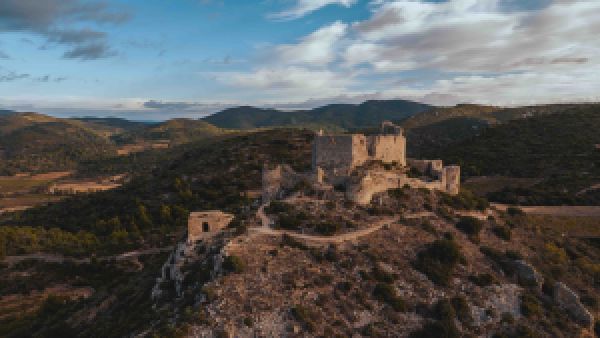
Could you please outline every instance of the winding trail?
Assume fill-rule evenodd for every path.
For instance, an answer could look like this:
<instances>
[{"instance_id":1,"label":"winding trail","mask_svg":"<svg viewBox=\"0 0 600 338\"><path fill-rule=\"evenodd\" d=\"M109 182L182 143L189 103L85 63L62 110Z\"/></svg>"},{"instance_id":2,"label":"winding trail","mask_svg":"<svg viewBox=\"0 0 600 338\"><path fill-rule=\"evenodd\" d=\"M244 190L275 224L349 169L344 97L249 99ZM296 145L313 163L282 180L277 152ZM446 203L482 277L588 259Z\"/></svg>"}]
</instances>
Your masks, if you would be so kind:
<instances>
[{"instance_id":1,"label":"winding trail","mask_svg":"<svg viewBox=\"0 0 600 338\"><path fill-rule=\"evenodd\" d=\"M265 212L264 209L268 204L264 204L257 210L257 215L261 221L262 226L248 229L251 234L258 234L274 236L278 236L287 235L293 238L300 240L322 244L339 244L347 241L351 241L370 234L379 230L387 224L390 224L399 219L401 217L388 217L373 224L370 227L352 232L331 236L301 234L293 231L272 229L270 226L271 220Z\"/></svg>"},{"instance_id":2,"label":"winding trail","mask_svg":"<svg viewBox=\"0 0 600 338\"><path fill-rule=\"evenodd\" d=\"M89 263L92 258L76 258L64 256L59 254L39 253L35 253L31 254L11 256L6 256L3 262L10 266L28 260L32 260L43 261L49 263L63 263L67 262L74 263ZM167 247L157 248L153 248L142 250L136 250L116 255L97 257L97 261L108 261L112 260L121 261L146 255L150 255L172 251L174 247L172 245Z\"/></svg>"},{"instance_id":3,"label":"winding trail","mask_svg":"<svg viewBox=\"0 0 600 338\"><path fill-rule=\"evenodd\" d=\"M562 216L581 217L600 217L600 206L516 206L527 214L536 215ZM490 204L499 210L505 211L510 205L503 204L497 203Z\"/></svg>"}]
</instances>

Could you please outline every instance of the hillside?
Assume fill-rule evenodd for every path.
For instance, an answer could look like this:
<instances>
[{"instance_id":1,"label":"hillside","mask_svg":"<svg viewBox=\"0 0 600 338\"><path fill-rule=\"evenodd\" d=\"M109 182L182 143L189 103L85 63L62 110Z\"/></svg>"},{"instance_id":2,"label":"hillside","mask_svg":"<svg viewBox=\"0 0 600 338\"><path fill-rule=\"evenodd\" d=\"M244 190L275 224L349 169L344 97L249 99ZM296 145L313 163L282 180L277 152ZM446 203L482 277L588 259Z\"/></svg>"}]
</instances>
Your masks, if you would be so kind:
<instances>
[{"instance_id":1,"label":"hillside","mask_svg":"<svg viewBox=\"0 0 600 338\"><path fill-rule=\"evenodd\" d=\"M266 210L277 231L289 229L285 236L265 230L252 192L259 189L263 163L288 163L299 171L310 168L312 132L280 129L191 144L187 150L116 190L67 199L56 204L0 217L0 256L49 253L41 259L21 260L0 270L0 337L119 337L136 335L168 337L217 336L357 336L452 337L503 334L510 337L573 337L590 331L579 317L569 315L556 303L553 288L559 280L577 293L589 311L598 315L598 245L578 234L597 234L597 219L543 219L512 213L492 211L489 218L475 210L468 211L483 218L482 222L460 216L469 205L485 208L485 203L464 192L456 198L420 190L401 189L380 195L377 202L363 207L344 201L339 193L321 197L299 185L303 198L275 203ZM163 292L159 300L150 297L171 245L183 237L189 211L222 209L235 215L237 219L220 234L195 246L184 262L183 297L175 297L174 283L167 281L158 285ZM327 230L319 242L298 239L313 229ZM336 240L337 236L369 229L373 230L346 242ZM535 268L535 275L518 272L523 267Z\"/></svg>"},{"instance_id":2,"label":"hillside","mask_svg":"<svg viewBox=\"0 0 600 338\"><path fill-rule=\"evenodd\" d=\"M126 119L113 117L100 118L96 117L83 117L79 118L70 118L69 121L77 121L89 128L108 137L125 133L126 132L132 132L154 125L155 123L132 121Z\"/></svg>"},{"instance_id":3,"label":"hillside","mask_svg":"<svg viewBox=\"0 0 600 338\"><path fill-rule=\"evenodd\" d=\"M68 120L59 119L36 113L17 113L0 116L0 164L0 172L7 174L25 171L47 171L73 169L80 161L90 159L116 155L116 148L107 139L79 123L75 123Z\"/></svg>"},{"instance_id":4,"label":"hillside","mask_svg":"<svg viewBox=\"0 0 600 338\"><path fill-rule=\"evenodd\" d=\"M318 125L326 127L336 126L346 129L367 127L376 125L385 120L401 120L430 108L431 107L424 104L401 100L391 100L387 101L367 101L359 105L347 104L333 104L309 110L297 111L284 111L251 107L239 107L227 109L203 119L221 128L244 129L279 126L295 126Z\"/></svg>"},{"instance_id":5,"label":"hillside","mask_svg":"<svg viewBox=\"0 0 600 338\"><path fill-rule=\"evenodd\" d=\"M513 203L518 202L530 204L575 204L579 203L590 204L600 204L598 190L591 190L583 194L577 193L600 182L600 152L596 146L600 141L600 106L580 106L558 113L516 120L490 128L480 130L479 135L460 142L435 148L429 154L443 159L447 162L461 164L464 178L472 176L486 176L495 175L522 178L539 178L544 180L533 187L507 191L494 195L495 199Z\"/></svg>"}]
</instances>

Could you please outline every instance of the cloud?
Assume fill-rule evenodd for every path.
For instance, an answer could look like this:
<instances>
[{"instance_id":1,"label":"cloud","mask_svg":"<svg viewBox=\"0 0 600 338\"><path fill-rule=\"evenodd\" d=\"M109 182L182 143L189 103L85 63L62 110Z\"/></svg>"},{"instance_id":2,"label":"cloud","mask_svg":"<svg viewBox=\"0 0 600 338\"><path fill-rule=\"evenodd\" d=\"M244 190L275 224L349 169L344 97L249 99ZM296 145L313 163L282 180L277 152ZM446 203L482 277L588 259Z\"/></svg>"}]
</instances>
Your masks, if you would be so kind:
<instances>
[{"instance_id":1,"label":"cloud","mask_svg":"<svg viewBox=\"0 0 600 338\"><path fill-rule=\"evenodd\" d=\"M182 102L148 100L142 104L143 108L161 111L166 112L212 112L226 108L231 107L231 104L215 103Z\"/></svg>"},{"instance_id":2,"label":"cloud","mask_svg":"<svg viewBox=\"0 0 600 338\"><path fill-rule=\"evenodd\" d=\"M0 32L28 32L45 37L49 44L64 45L70 47L64 54L65 58L78 58L84 60L103 58L115 55L108 45L106 33L93 28L85 27L90 26L96 27L105 24L119 24L129 19L129 13L122 11L112 10L106 1L58 0L3 0L0 4Z\"/></svg>"},{"instance_id":3,"label":"cloud","mask_svg":"<svg viewBox=\"0 0 600 338\"><path fill-rule=\"evenodd\" d=\"M9 59L9 58L8 54L7 54L0 50L0 59Z\"/></svg>"},{"instance_id":4,"label":"cloud","mask_svg":"<svg viewBox=\"0 0 600 338\"><path fill-rule=\"evenodd\" d=\"M29 78L31 74L21 73L17 73L12 71L4 74L0 74L0 83L3 82L11 82L23 79Z\"/></svg>"},{"instance_id":5,"label":"cloud","mask_svg":"<svg viewBox=\"0 0 600 338\"><path fill-rule=\"evenodd\" d=\"M349 7L355 4L358 0L296 0L296 4L293 7L281 12L271 14L269 17L276 20L291 20L300 18L319 9L329 5L338 5L342 6Z\"/></svg>"},{"instance_id":6,"label":"cloud","mask_svg":"<svg viewBox=\"0 0 600 338\"><path fill-rule=\"evenodd\" d=\"M346 33L348 25L339 21L327 26L323 27L305 37L297 44L280 45L276 49L277 57L289 64L325 64L333 61L336 57L336 53L335 46Z\"/></svg>"},{"instance_id":7,"label":"cloud","mask_svg":"<svg viewBox=\"0 0 600 338\"><path fill-rule=\"evenodd\" d=\"M259 95L270 100L278 95L288 98L290 102L319 101L340 97L378 96L382 98L406 98L427 101L431 103L468 102L503 104L558 102L565 100L597 100L600 89L600 78L596 75L600 69L600 20L600 2L581 0L538 0L525 2L513 0L451 0L447 1L411 0L372 0L370 6L371 14L367 19L354 22L337 22L323 26L299 39L297 43L272 46L269 50L270 58L248 71L215 75L218 80L238 89L246 89L249 97ZM298 2L296 7L280 15L284 18L292 18L308 13L296 8L320 8L308 6L308 2Z\"/></svg>"},{"instance_id":8,"label":"cloud","mask_svg":"<svg viewBox=\"0 0 600 338\"><path fill-rule=\"evenodd\" d=\"M65 52L63 57L67 59L93 60L97 59L106 58L116 55L116 52L112 51L108 45L102 41L98 43L94 43L77 46L73 49Z\"/></svg>"}]
</instances>

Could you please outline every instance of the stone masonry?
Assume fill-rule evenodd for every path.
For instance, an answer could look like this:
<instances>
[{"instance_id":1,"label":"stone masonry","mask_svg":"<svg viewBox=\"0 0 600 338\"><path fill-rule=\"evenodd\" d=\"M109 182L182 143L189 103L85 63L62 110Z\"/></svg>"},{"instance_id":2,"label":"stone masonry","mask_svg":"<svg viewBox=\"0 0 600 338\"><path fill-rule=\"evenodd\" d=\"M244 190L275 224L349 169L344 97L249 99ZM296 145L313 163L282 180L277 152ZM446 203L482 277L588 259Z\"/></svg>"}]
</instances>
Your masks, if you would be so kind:
<instances>
[{"instance_id":1,"label":"stone masonry","mask_svg":"<svg viewBox=\"0 0 600 338\"><path fill-rule=\"evenodd\" d=\"M321 131L316 135L313 143L312 162L312 173L297 173L286 165L278 165L273 168L264 167L262 179L263 186L262 195L264 201L280 198L283 192L288 191L302 181L312 185L315 191L332 190L334 186L344 186L346 190L346 198L358 204L368 204L376 193L406 186L441 191L454 195L460 192L460 166L444 166L442 160L418 160L406 158L406 139L402 128L389 122L383 122L378 134L372 135L354 134L326 135ZM408 177L409 166L423 174L424 178Z\"/></svg>"}]
</instances>

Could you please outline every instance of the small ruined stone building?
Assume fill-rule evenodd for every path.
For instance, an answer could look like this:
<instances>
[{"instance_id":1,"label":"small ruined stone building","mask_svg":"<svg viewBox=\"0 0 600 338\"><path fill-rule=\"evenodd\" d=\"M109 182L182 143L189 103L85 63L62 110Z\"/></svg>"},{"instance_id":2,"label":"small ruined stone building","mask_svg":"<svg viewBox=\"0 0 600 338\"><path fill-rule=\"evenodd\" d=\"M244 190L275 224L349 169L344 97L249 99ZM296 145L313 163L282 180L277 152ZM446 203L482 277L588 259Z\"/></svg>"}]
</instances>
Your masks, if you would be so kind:
<instances>
[{"instance_id":1,"label":"small ruined stone building","mask_svg":"<svg viewBox=\"0 0 600 338\"><path fill-rule=\"evenodd\" d=\"M216 235L223 229L228 226L235 216L234 215L215 210L216 211L208 211L194 212L190 213L188 220L188 229L186 238L177 244L167 260L162 266L160 275L156 280L152 293L152 299L160 298L163 292L162 286L165 282L170 281L174 283L175 292L178 297L181 296L181 292L184 275L182 271L182 267L189 258L195 255L194 249L198 241L208 239Z\"/></svg>"},{"instance_id":2,"label":"small ruined stone building","mask_svg":"<svg viewBox=\"0 0 600 338\"><path fill-rule=\"evenodd\" d=\"M200 212L191 212L188 221L188 229L187 242L192 243L213 236L221 230L227 227L234 217L233 215L219 211L204 211Z\"/></svg>"}]
</instances>

